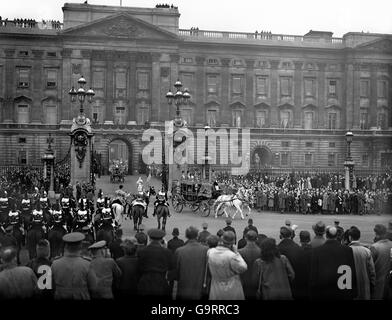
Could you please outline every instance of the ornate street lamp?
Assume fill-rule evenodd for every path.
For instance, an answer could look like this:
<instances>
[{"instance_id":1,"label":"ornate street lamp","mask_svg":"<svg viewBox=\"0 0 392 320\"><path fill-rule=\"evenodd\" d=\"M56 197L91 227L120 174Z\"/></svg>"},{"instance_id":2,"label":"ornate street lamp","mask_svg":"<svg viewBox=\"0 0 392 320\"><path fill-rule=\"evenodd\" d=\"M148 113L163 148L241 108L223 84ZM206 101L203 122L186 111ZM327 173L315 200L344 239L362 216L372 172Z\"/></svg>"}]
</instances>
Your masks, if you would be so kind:
<instances>
[{"instance_id":1,"label":"ornate street lamp","mask_svg":"<svg viewBox=\"0 0 392 320\"><path fill-rule=\"evenodd\" d=\"M345 169L345 189L351 191L353 179L354 163L354 162L351 156L351 144L353 140L353 133L349 130L346 134L347 152L346 159L344 163Z\"/></svg>"},{"instance_id":2,"label":"ornate street lamp","mask_svg":"<svg viewBox=\"0 0 392 320\"><path fill-rule=\"evenodd\" d=\"M207 133L210 128L209 124L204 127L205 133L205 158L204 156L205 164L205 179L209 181L210 179L209 169L209 165L208 160L209 162L208 145L208 137Z\"/></svg>"},{"instance_id":3,"label":"ornate street lamp","mask_svg":"<svg viewBox=\"0 0 392 320\"><path fill-rule=\"evenodd\" d=\"M48 146L43 156L42 155L42 160L44 163L44 179L46 179L47 177L48 166L50 169L50 175L49 180L50 182L49 191L48 193L50 198L54 198L54 165L55 157L53 149L52 151L51 143L53 140L50 134L49 135L48 142Z\"/></svg>"},{"instance_id":4,"label":"ornate street lamp","mask_svg":"<svg viewBox=\"0 0 392 320\"><path fill-rule=\"evenodd\" d=\"M87 95L88 102L91 103L95 93L91 88L87 90L84 89L86 82L85 78L83 76L78 80L79 88L77 91L73 86L69 92L69 94L71 98L71 102L75 102L77 97L80 103L80 116L84 116L84 109L83 105Z\"/></svg>"},{"instance_id":5,"label":"ornate street lamp","mask_svg":"<svg viewBox=\"0 0 392 320\"><path fill-rule=\"evenodd\" d=\"M167 100L169 105L175 104L176 106L176 115L174 121L174 125L177 127L182 127L184 124L182 118L181 120L180 111L180 106L188 104L188 102L191 97L187 88L184 88L183 92L181 89L183 85L182 84L179 79L175 82L174 86L175 88L175 93L171 92L170 88L166 95Z\"/></svg>"}]
</instances>

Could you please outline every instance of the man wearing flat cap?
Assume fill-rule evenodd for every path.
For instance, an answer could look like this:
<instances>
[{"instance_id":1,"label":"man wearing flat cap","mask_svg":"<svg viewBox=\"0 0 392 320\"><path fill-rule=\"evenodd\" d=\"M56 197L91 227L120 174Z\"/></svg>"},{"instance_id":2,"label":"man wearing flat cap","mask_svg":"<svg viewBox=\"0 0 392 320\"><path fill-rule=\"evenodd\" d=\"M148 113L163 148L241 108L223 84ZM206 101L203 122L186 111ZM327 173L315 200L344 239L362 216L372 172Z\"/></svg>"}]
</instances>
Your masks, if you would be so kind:
<instances>
[{"instance_id":1,"label":"man wearing flat cap","mask_svg":"<svg viewBox=\"0 0 392 320\"><path fill-rule=\"evenodd\" d=\"M208 229L208 225L205 221L202 225L203 230L201 232L200 231L197 239L198 241L199 242L204 245L207 245L207 238L211 235L209 231L206 229Z\"/></svg>"},{"instance_id":2,"label":"man wearing flat cap","mask_svg":"<svg viewBox=\"0 0 392 320\"><path fill-rule=\"evenodd\" d=\"M226 221L226 227L223 228L224 233L225 232L228 231L232 231L234 233L235 239L234 243L236 244L237 242L236 233L235 229L231 226L232 222L232 219L231 218L227 218Z\"/></svg>"},{"instance_id":3,"label":"man wearing flat cap","mask_svg":"<svg viewBox=\"0 0 392 320\"><path fill-rule=\"evenodd\" d=\"M89 260L81 256L81 249L82 242L85 238L84 234L78 232L75 232L64 235L63 240L65 244L64 252L64 256L54 260L52 266L52 282L54 289L54 299L90 300L92 291L96 288L97 280L94 270L91 268Z\"/></svg>"},{"instance_id":4,"label":"man wearing flat cap","mask_svg":"<svg viewBox=\"0 0 392 320\"><path fill-rule=\"evenodd\" d=\"M245 296L241 282L240 275L247 270L247 265L241 255L239 254L235 245L235 234L231 231L225 231L222 236L222 242L215 248L210 249L208 252L208 259L209 269L211 272L211 287L210 289L209 300L244 300Z\"/></svg>"},{"instance_id":5,"label":"man wearing flat cap","mask_svg":"<svg viewBox=\"0 0 392 320\"><path fill-rule=\"evenodd\" d=\"M105 256L106 248L106 241L102 240L95 243L89 247L92 256L91 267L94 271L97 277L97 285L93 292L92 298L97 299L112 299L114 298L112 290L114 284L116 284L118 280L121 276L121 270L113 259Z\"/></svg>"},{"instance_id":6,"label":"man wearing flat cap","mask_svg":"<svg viewBox=\"0 0 392 320\"><path fill-rule=\"evenodd\" d=\"M324 244L325 242L324 233L325 235L325 224L321 221L319 221L319 222L312 226L315 236L311 242L310 245L314 248L318 247Z\"/></svg>"},{"instance_id":7,"label":"man wearing flat cap","mask_svg":"<svg viewBox=\"0 0 392 320\"><path fill-rule=\"evenodd\" d=\"M165 231L158 229L151 229L147 232L151 242L142 250L136 252L139 260L138 271L140 275L140 279L138 285L138 295L146 296L165 297L170 297L170 289L167 275L173 268L173 257L171 251L162 245L161 241L165 235Z\"/></svg>"},{"instance_id":8,"label":"man wearing flat cap","mask_svg":"<svg viewBox=\"0 0 392 320\"><path fill-rule=\"evenodd\" d=\"M337 240L338 230L333 226L326 227L326 240L324 244L313 249L311 260L310 280L309 282L310 288L309 292L311 300L353 300L357 295L357 290L356 271L353 252L351 247L340 244Z\"/></svg>"}]
</instances>

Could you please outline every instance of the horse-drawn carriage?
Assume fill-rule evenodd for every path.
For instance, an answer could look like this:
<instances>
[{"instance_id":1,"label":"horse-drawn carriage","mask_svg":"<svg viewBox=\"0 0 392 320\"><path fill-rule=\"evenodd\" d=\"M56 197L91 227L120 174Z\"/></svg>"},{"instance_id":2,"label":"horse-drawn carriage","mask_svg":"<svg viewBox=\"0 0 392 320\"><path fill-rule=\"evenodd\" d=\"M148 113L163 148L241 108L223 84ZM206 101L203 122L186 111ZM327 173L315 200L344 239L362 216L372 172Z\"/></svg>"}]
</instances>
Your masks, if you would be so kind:
<instances>
[{"instance_id":1,"label":"horse-drawn carriage","mask_svg":"<svg viewBox=\"0 0 392 320\"><path fill-rule=\"evenodd\" d=\"M110 182L121 182L123 183L125 179L125 174L127 170L127 163L122 161L113 161L109 168L110 176Z\"/></svg>"},{"instance_id":2,"label":"horse-drawn carriage","mask_svg":"<svg viewBox=\"0 0 392 320\"><path fill-rule=\"evenodd\" d=\"M205 217L209 216L211 208L214 204L216 199L221 195L221 190L216 190L215 186L208 182L182 181L183 182L174 181L172 187L172 203L174 210L178 213L182 212L184 205L188 207L194 212L200 212L201 215Z\"/></svg>"}]
</instances>

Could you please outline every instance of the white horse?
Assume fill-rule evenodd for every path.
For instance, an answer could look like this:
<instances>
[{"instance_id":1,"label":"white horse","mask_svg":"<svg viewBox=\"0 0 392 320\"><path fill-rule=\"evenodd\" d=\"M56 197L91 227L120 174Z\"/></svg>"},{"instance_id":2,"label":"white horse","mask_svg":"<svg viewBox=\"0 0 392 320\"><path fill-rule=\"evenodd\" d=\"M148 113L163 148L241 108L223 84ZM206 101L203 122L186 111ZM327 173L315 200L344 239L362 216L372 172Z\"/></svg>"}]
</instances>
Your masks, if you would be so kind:
<instances>
[{"instance_id":1,"label":"white horse","mask_svg":"<svg viewBox=\"0 0 392 320\"><path fill-rule=\"evenodd\" d=\"M126 202L127 204L126 200L130 195L131 194L127 194L124 200L121 199L117 197L118 198L113 199L113 201L111 204L111 208L113 212L115 217L115 221L120 225L123 223L126 218L125 212ZM125 203L125 205L118 203L120 202ZM120 222L121 220L121 224Z\"/></svg>"},{"instance_id":2,"label":"white horse","mask_svg":"<svg viewBox=\"0 0 392 320\"><path fill-rule=\"evenodd\" d=\"M240 208L243 206L247 208L249 212L245 215L247 216L251 211L249 204L252 203L252 195L250 191L241 187L235 195L222 195L217 198L213 206L217 205L215 212L215 218L217 218L217 214L222 207L227 219L229 213L225 212L227 207L234 207L236 210L234 214L231 218L234 219L238 211L240 214L242 219L244 219L243 210Z\"/></svg>"}]
</instances>

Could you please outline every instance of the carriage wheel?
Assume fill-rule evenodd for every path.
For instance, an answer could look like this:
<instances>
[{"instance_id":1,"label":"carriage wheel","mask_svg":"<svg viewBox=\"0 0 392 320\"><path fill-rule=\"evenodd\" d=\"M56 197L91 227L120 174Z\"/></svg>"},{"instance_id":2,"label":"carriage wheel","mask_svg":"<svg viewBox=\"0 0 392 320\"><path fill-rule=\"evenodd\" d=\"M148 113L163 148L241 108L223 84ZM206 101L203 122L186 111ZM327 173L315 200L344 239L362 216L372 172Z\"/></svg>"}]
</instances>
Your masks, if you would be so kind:
<instances>
[{"instance_id":1,"label":"carriage wheel","mask_svg":"<svg viewBox=\"0 0 392 320\"><path fill-rule=\"evenodd\" d=\"M182 212L183 208L183 204L180 198L175 196L174 198L173 196L172 203L173 207L175 211L175 212L180 213Z\"/></svg>"},{"instance_id":2,"label":"carriage wheel","mask_svg":"<svg viewBox=\"0 0 392 320\"><path fill-rule=\"evenodd\" d=\"M225 206L225 204L223 204L220 209L217 213L217 216L222 216L224 214L224 210L223 210ZM220 203L218 203L213 207L214 211L215 213L216 211L216 210Z\"/></svg>"},{"instance_id":3,"label":"carriage wheel","mask_svg":"<svg viewBox=\"0 0 392 320\"><path fill-rule=\"evenodd\" d=\"M200 205L201 203L197 201L193 202L190 202L189 206L192 211L192 212L196 213L200 208Z\"/></svg>"},{"instance_id":4,"label":"carriage wheel","mask_svg":"<svg viewBox=\"0 0 392 320\"><path fill-rule=\"evenodd\" d=\"M211 208L208 202L206 201L202 201L200 204L199 209L201 216L206 217L207 217L211 214L210 213Z\"/></svg>"}]
</instances>

